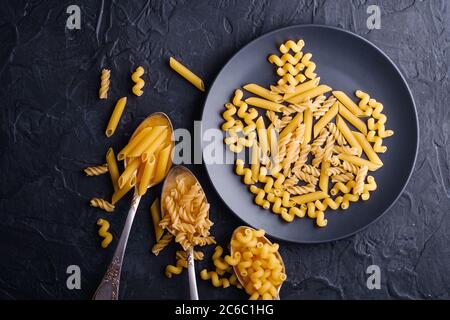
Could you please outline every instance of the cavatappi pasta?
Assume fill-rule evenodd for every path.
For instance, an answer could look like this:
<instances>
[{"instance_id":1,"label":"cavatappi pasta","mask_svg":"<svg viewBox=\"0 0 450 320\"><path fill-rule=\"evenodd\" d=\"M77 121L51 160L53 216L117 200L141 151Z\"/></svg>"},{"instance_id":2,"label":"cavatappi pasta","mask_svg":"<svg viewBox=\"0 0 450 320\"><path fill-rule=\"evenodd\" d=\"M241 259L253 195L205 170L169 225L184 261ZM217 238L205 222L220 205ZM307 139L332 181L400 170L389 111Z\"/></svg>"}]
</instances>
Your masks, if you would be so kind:
<instances>
[{"instance_id":1,"label":"cavatappi pasta","mask_svg":"<svg viewBox=\"0 0 450 320\"><path fill-rule=\"evenodd\" d=\"M100 227L98 231L98 235L103 238L102 242L101 243L102 248L107 248L113 239L113 238L112 234L108 231L110 227L110 223L107 220L103 219L98 219L97 221L97 225Z\"/></svg>"},{"instance_id":2,"label":"cavatappi pasta","mask_svg":"<svg viewBox=\"0 0 450 320\"><path fill-rule=\"evenodd\" d=\"M327 225L325 209L347 209L351 202L369 199L370 195L376 188L375 178L367 173L380 169L384 165L378 154L388 152L383 140L395 134L392 130L386 130L387 117L383 112L384 106L367 93L360 90L355 91L358 102L342 91L335 90L324 84L320 84L312 54L303 52L306 44L301 40L297 41L289 40L280 46L280 55L272 54L268 58L279 78L276 84L267 88L255 83L244 84L243 89L236 89L229 102L225 104L222 128L225 132L224 142L233 153L243 153L248 147L248 161L240 157L236 162L235 171L254 195L255 204L265 209L269 209L286 221L291 222L296 217L302 218L306 215L315 221L317 226L322 227Z\"/></svg>"},{"instance_id":3,"label":"cavatappi pasta","mask_svg":"<svg viewBox=\"0 0 450 320\"><path fill-rule=\"evenodd\" d=\"M143 67L141 66L140 66L136 68L136 70L132 73L131 77L132 81L136 84L132 87L132 92L137 96L141 96L143 93L142 88L144 87L145 83L143 79L141 78L145 71Z\"/></svg>"}]
</instances>

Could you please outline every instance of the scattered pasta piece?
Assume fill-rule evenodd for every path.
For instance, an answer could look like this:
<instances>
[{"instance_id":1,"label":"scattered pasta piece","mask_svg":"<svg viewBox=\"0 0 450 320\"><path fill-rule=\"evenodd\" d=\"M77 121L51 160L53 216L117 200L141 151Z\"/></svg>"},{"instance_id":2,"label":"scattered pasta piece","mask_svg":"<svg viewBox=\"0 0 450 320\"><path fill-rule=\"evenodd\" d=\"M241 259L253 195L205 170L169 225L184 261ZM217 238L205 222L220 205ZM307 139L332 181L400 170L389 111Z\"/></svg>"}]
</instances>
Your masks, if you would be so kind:
<instances>
[{"instance_id":1,"label":"scattered pasta piece","mask_svg":"<svg viewBox=\"0 0 450 320\"><path fill-rule=\"evenodd\" d=\"M103 69L101 75L101 79L99 93L99 98L102 99L107 99L109 89L110 85L110 70L107 69Z\"/></svg>"},{"instance_id":2,"label":"scattered pasta piece","mask_svg":"<svg viewBox=\"0 0 450 320\"><path fill-rule=\"evenodd\" d=\"M179 74L196 87L201 91L205 91L205 87L203 81L203 80L196 75L191 71L179 62L172 57L170 57L169 63L171 68Z\"/></svg>"},{"instance_id":3,"label":"scattered pasta piece","mask_svg":"<svg viewBox=\"0 0 450 320\"><path fill-rule=\"evenodd\" d=\"M102 248L107 248L113 239L113 238L112 234L108 231L110 227L110 223L107 220L103 219L98 219L97 221L97 225L101 227L99 228L98 232L98 235L103 238L102 242L101 243Z\"/></svg>"},{"instance_id":4,"label":"scattered pasta piece","mask_svg":"<svg viewBox=\"0 0 450 320\"><path fill-rule=\"evenodd\" d=\"M93 207L98 207L104 210L105 211L110 213L114 211L114 205L103 199L98 198L94 198L90 200L90 205Z\"/></svg>"},{"instance_id":5,"label":"scattered pasta piece","mask_svg":"<svg viewBox=\"0 0 450 320\"><path fill-rule=\"evenodd\" d=\"M85 172L87 176L96 176L104 174L108 172L108 168L107 164L102 164L104 165L94 166L88 167L84 169L84 173Z\"/></svg>"},{"instance_id":6,"label":"scattered pasta piece","mask_svg":"<svg viewBox=\"0 0 450 320\"><path fill-rule=\"evenodd\" d=\"M125 107L127 101L127 97L123 97L118 100L111 116L105 133L107 137L111 137L114 133L117 127Z\"/></svg>"},{"instance_id":7,"label":"scattered pasta piece","mask_svg":"<svg viewBox=\"0 0 450 320\"><path fill-rule=\"evenodd\" d=\"M137 96L141 96L143 93L142 88L144 87L145 83L143 79L141 78L145 71L143 67L141 66L140 66L136 68L136 69L132 74L131 76L132 80L135 84L132 88L132 92Z\"/></svg>"}]
</instances>

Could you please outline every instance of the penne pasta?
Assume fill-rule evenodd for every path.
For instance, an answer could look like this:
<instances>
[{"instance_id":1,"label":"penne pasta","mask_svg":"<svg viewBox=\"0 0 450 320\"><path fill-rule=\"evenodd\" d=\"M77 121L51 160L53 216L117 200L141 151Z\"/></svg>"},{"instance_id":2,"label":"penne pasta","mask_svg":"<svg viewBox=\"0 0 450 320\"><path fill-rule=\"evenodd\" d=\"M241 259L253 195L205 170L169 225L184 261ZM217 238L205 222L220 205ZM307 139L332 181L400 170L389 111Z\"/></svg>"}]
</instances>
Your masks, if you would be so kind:
<instances>
[{"instance_id":1,"label":"penne pasta","mask_svg":"<svg viewBox=\"0 0 450 320\"><path fill-rule=\"evenodd\" d=\"M357 149L358 151L358 155L359 157L362 153L362 148L360 144L358 142L355 137L352 133L350 129L346 124L344 120L338 115L336 118L336 125L347 141L350 145L352 147Z\"/></svg>"},{"instance_id":2,"label":"penne pasta","mask_svg":"<svg viewBox=\"0 0 450 320\"><path fill-rule=\"evenodd\" d=\"M111 137L114 133L116 129L121 117L125 107L127 101L127 97L121 97L117 102L111 116L106 130L105 133L107 137Z\"/></svg>"},{"instance_id":3,"label":"penne pasta","mask_svg":"<svg viewBox=\"0 0 450 320\"><path fill-rule=\"evenodd\" d=\"M141 178L139 183L138 192L140 196L143 196L146 192L155 173L155 156L151 155L149 159L145 162L144 167Z\"/></svg>"},{"instance_id":4,"label":"penne pasta","mask_svg":"<svg viewBox=\"0 0 450 320\"><path fill-rule=\"evenodd\" d=\"M160 221L162 217L160 209L160 202L158 198L156 198L152 204L150 208L151 216L154 228L155 234L155 238L156 242L159 242L163 235L164 230L159 226Z\"/></svg>"},{"instance_id":5,"label":"penne pasta","mask_svg":"<svg viewBox=\"0 0 450 320\"><path fill-rule=\"evenodd\" d=\"M141 163L140 158L135 158L129 162L124 171L120 176L118 180L118 184L119 188L123 188L125 186L126 182L131 181L132 176L136 173Z\"/></svg>"},{"instance_id":6,"label":"penne pasta","mask_svg":"<svg viewBox=\"0 0 450 320\"><path fill-rule=\"evenodd\" d=\"M124 188L121 188L114 192L113 196L112 197L111 203L114 205L115 204L126 194L134 187L129 184L126 184Z\"/></svg>"},{"instance_id":7,"label":"penne pasta","mask_svg":"<svg viewBox=\"0 0 450 320\"><path fill-rule=\"evenodd\" d=\"M326 198L327 197L328 197L327 193L326 193L322 191L318 191L314 192L303 195L293 197L290 199L299 205L316 201L317 200L321 200Z\"/></svg>"},{"instance_id":8,"label":"penne pasta","mask_svg":"<svg viewBox=\"0 0 450 320\"><path fill-rule=\"evenodd\" d=\"M183 77L197 88L202 91L205 91L205 87L202 79L195 74L175 59L172 57L170 57L169 62L171 68Z\"/></svg>"},{"instance_id":9,"label":"penne pasta","mask_svg":"<svg viewBox=\"0 0 450 320\"><path fill-rule=\"evenodd\" d=\"M370 171L375 171L379 169L379 168L383 166L383 164L374 163L368 160L355 156L347 154L340 154L338 155L339 159L344 160L361 167L362 166L367 166Z\"/></svg>"},{"instance_id":10,"label":"penne pasta","mask_svg":"<svg viewBox=\"0 0 450 320\"><path fill-rule=\"evenodd\" d=\"M303 138L302 145L303 146L307 144L311 141L312 132L313 118L313 113L310 107L304 111L304 123L305 127L304 134Z\"/></svg>"},{"instance_id":11,"label":"penne pasta","mask_svg":"<svg viewBox=\"0 0 450 320\"><path fill-rule=\"evenodd\" d=\"M140 157L153 143L154 145L155 140L164 135L164 132L166 136L167 134L167 127L163 126L156 126L151 128L153 129L145 135L145 137L129 150L129 152L125 155L128 157Z\"/></svg>"},{"instance_id":12,"label":"penne pasta","mask_svg":"<svg viewBox=\"0 0 450 320\"><path fill-rule=\"evenodd\" d=\"M159 136L155 138L155 139L151 144L147 144L148 146L148 148L142 153L141 158L142 162L147 161L147 160L151 155L155 153L157 149L161 146L164 141L165 140L168 133L168 130L164 130Z\"/></svg>"},{"instance_id":13,"label":"penne pasta","mask_svg":"<svg viewBox=\"0 0 450 320\"><path fill-rule=\"evenodd\" d=\"M357 129L365 135L367 135L367 127L365 123L357 117L344 106L341 104L339 104L339 114L355 127Z\"/></svg>"},{"instance_id":14,"label":"penne pasta","mask_svg":"<svg viewBox=\"0 0 450 320\"><path fill-rule=\"evenodd\" d=\"M269 144L267 136L267 130L265 127L264 120L262 116L260 116L256 122L256 126L259 144L263 156L265 156L269 155Z\"/></svg>"},{"instance_id":15,"label":"penne pasta","mask_svg":"<svg viewBox=\"0 0 450 320\"><path fill-rule=\"evenodd\" d=\"M330 167L330 161L323 161L321 164L321 168L319 182L319 187L323 192L328 193L328 187L329 179L328 170Z\"/></svg>"},{"instance_id":16,"label":"penne pasta","mask_svg":"<svg viewBox=\"0 0 450 320\"><path fill-rule=\"evenodd\" d=\"M115 191L117 191L118 187L119 170L118 167L114 153L113 149L109 148L107 152L106 157L107 164L114 190Z\"/></svg>"},{"instance_id":17,"label":"penne pasta","mask_svg":"<svg viewBox=\"0 0 450 320\"><path fill-rule=\"evenodd\" d=\"M158 153L156 169L152 183L154 184L158 183L164 179L172 161L171 162L172 154L172 147L173 146L169 145L162 149Z\"/></svg>"},{"instance_id":18,"label":"penne pasta","mask_svg":"<svg viewBox=\"0 0 450 320\"><path fill-rule=\"evenodd\" d=\"M359 117L363 116L363 112L361 110L353 101L353 100L348 97L344 92L340 91L333 91L332 94L349 110L356 116Z\"/></svg>"},{"instance_id":19,"label":"penne pasta","mask_svg":"<svg viewBox=\"0 0 450 320\"><path fill-rule=\"evenodd\" d=\"M252 147L251 160L251 167L252 177L254 181L258 181L259 174L260 168L260 149L256 141L257 140L255 140Z\"/></svg>"},{"instance_id":20,"label":"penne pasta","mask_svg":"<svg viewBox=\"0 0 450 320\"><path fill-rule=\"evenodd\" d=\"M313 88L300 94L285 100L293 104L298 104L307 101L308 99L312 99L332 90L330 86L324 85L320 85L318 86Z\"/></svg>"},{"instance_id":21,"label":"penne pasta","mask_svg":"<svg viewBox=\"0 0 450 320\"><path fill-rule=\"evenodd\" d=\"M117 159L120 161L125 159L129 152L131 150L139 144L148 136L149 132L153 130L153 127L147 127L140 131L136 136L132 138L129 142L118 154Z\"/></svg>"},{"instance_id":22,"label":"penne pasta","mask_svg":"<svg viewBox=\"0 0 450 320\"><path fill-rule=\"evenodd\" d=\"M263 98L274 102L279 103L283 101L283 97L282 96L271 91L256 84L252 83L245 85L243 88L247 91L259 96Z\"/></svg>"},{"instance_id":23,"label":"penne pasta","mask_svg":"<svg viewBox=\"0 0 450 320\"><path fill-rule=\"evenodd\" d=\"M297 113L296 115L291 121L282 131L279 136L279 139L281 139L287 136L288 134L293 132L303 120L303 113Z\"/></svg>"},{"instance_id":24,"label":"penne pasta","mask_svg":"<svg viewBox=\"0 0 450 320\"><path fill-rule=\"evenodd\" d=\"M253 97L249 97L244 101L249 105L250 105L261 108L274 111L276 112L280 112L282 107L284 106L284 105L265 99Z\"/></svg>"},{"instance_id":25,"label":"penne pasta","mask_svg":"<svg viewBox=\"0 0 450 320\"><path fill-rule=\"evenodd\" d=\"M318 135L319 135L323 128L337 115L339 107L338 106L338 102L335 102L331 108L321 117L319 121L318 120L314 126L313 134L315 139Z\"/></svg>"},{"instance_id":26,"label":"penne pasta","mask_svg":"<svg viewBox=\"0 0 450 320\"><path fill-rule=\"evenodd\" d=\"M370 161L376 164L383 164L381 160L370 144L367 139L362 133L358 132L353 132L353 134L358 142L362 147L366 155Z\"/></svg>"},{"instance_id":27,"label":"penne pasta","mask_svg":"<svg viewBox=\"0 0 450 320\"><path fill-rule=\"evenodd\" d=\"M317 87L320 81L320 77L318 77L311 80L306 81L296 86L293 92L287 93L284 96L284 100L287 100L302 93Z\"/></svg>"}]
</instances>

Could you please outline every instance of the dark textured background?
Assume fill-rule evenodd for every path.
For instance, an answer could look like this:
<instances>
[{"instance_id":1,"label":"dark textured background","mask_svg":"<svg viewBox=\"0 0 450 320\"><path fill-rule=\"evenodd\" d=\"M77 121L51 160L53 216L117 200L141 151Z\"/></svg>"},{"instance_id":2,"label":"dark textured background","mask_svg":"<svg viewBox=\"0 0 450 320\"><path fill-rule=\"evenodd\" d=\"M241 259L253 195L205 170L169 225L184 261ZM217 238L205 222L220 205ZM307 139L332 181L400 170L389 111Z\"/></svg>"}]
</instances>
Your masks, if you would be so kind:
<instances>
[{"instance_id":1,"label":"dark textured background","mask_svg":"<svg viewBox=\"0 0 450 320\"><path fill-rule=\"evenodd\" d=\"M180 59L198 73L208 86L227 59L241 47L262 34L280 27L306 23L326 24L353 31L373 42L390 56L406 77L416 100L421 129L421 141L417 164L412 179L398 202L383 218L359 234L340 241L318 245L280 244L289 277L281 292L283 298L368 299L450 298L450 200L450 110L449 106L450 17L449 2L444 0L412 1L232 1L17 1L4 2L0 7L0 264L0 299L29 298L90 298L109 263L129 205L129 197L119 203L113 215L107 216L103 211L89 207L88 200L94 196L109 197L112 192L108 175L95 178L83 177L82 168L101 162L108 147L118 148L124 145L139 122L154 111L165 111L172 119L175 127L193 130L193 121L199 119L205 96L167 68L167 59L171 54ZM157 257L149 253L154 237L148 210L150 202L160 192L157 187L142 200L130 237L122 274L121 299L172 299L188 298L187 273L173 279L166 279L163 274L164 265L174 262L174 245ZM216 223L212 230L220 243L225 244L239 220L224 207L209 182L202 166L189 166L199 177L212 204L211 217ZM110 140L105 137L104 130L116 98L128 94L129 100L119 128ZM246 298L246 294L234 288L214 289L209 283L199 280L200 297L213 299ZM95 222L100 216L110 219L115 240L107 250L100 249ZM146 69L144 95L140 98L131 96L130 71L140 64ZM99 72L103 66L112 69L112 90L107 101L99 101L97 96ZM82 290L66 289L66 267L72 264L80 265L82 273ZM381 290L367 290L365 269L372 264L380 265L382 284ZM66 7L77 3L81 8L81 30L66 30ZM366 7L371 4L381 5L382 25L380 30L368 30ZM208 259L197 264L197 268L210 267L211 247L205 250Z\"/></svg>"}]
</instances>

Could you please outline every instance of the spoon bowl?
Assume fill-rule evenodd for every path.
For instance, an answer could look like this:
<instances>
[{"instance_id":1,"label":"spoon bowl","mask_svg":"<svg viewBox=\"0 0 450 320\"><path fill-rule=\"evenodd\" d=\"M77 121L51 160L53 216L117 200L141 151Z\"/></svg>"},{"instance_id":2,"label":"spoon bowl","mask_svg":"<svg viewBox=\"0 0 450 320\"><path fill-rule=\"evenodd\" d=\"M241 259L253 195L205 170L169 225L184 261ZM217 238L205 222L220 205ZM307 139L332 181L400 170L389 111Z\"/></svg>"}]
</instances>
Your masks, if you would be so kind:
<instances>
[{"instance_id":1,"label":"spoon bowl","mask_svg":"<svg viewBox=\"0 0 450 320\"><path fill-rule=\"evenodd\" d=\"M190 186L196 183L200 186L200 190L204 196L204 201L208 202L207 201L206 195L198 180L195 176L190 170L183 166L177 165L172 168L168 173L162 188L161 197L161 210L163 217L166 213L165 203L164 199L170 195L170 191L174 188L176 188L177 182L177 178L182 177ZM194 259L194 254L193 246L190 246L187 250L187 262L188 266L189 280L190 294L191 300L199 300L196 282ZM168 226L167 229L170 233L175 234L171 226ZM209 219L209 210L208 213L205 219Z\"/></svg>"},{"instance_id":2,"label":"spoon bowl","mask_svg":"<svg viewBox=\"0 0 450 320\"><path fill-rule=\"evenodd\" d=\"M236 237L237 233L242 232L243 234L245 229L251 229L249 230L255 231L255 229L248 226L240 226L235 229L232 235L232 240L237 240ZM238 269L236 264L236 266L233 266L234 273L235 273L238 280L244 288L245 282L243 278L240 274ZM285 273L285 265L282 258L280 254L277 250L274 254L280 262L282 266L282 272ZM264 244L268 243L266 244L272 245L272 243L269 239L264 236L262 237L258 237L258 241L260 241ZM281 282L280 284L276 286L276 287L278 294L277 300L280 300L279 295L282 284ZM234 257L234 249L230 242L230 253L231 257Z\"/></svg>"},{"instance_id":3,"label":"spoon bowl","mask_svg":"<svg viewBox=\"0 0 450 320\"><path fill-rule=\"evenodd\" d=\"M104 276L95 293L94 292L93 300L117 300L119 296L119 291L121 270L127 243L131 228L141 197L138 191L138 183L140 178L137 174L130 179L134 179L134 192L130 208L117 246L112 259ZM169 171L172 164L172 156L174 147L173 130L172 124L168 116L161 112L156 112L144 119L134 132L130 140L147 127L158 126L167 126L169 133L163 142L163 145L171 145L171 148L169 158L164 174L157 180L151 181L147 188L149 188L157 184L162 181ZM129 159L126 157L123 159L125 168Z\"/></svg>"}]
</instances>

